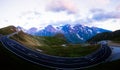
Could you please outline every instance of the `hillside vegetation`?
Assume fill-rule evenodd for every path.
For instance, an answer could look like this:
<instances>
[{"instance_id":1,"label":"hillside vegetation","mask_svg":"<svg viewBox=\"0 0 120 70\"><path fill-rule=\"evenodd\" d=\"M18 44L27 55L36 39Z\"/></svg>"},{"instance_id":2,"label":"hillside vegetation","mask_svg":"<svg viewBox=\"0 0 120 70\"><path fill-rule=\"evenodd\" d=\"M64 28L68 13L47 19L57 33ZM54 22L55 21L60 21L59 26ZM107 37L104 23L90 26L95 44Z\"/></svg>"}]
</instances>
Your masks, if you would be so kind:
<instances>
[{"instance_id":1,"label":"hillside vegetation","mask_svg":"<svg viewBox=\"0 0 120 70\"><path fill-rule=\"evenodd\" d=\"M7 35L13 33L17 31L16 27L12 26L8 26L8 27L1 28L0 30L0 34L5 35Z\"/></svg>"},{"instance_id":2,"label":"hillside vegetation","mask_svg":"<svg viewBox=\"0 0 120 70\"><path fill-rule=\"evenodd\" d=\"M26 46L27 47L34 49L37 48L34 46L41 46L42 44L37 40L30 35L27 34L22 31L18 32L20 33L13 35L15 36L10 37L13 39Z\"/></svg>"},{"instance_id":3,"label":"hillside vegetation","mask_svg":"<svg viewBox=\"0 0 120 70\"><path fill-rule=\"evenodd\" d=\"M87 41L90 42L97 42L103 40L111 40L117 42L119 42L120 44L120 30L116 30L118 31L110 32L106 32L98 34Z\"/></svg>"},{"instance_id":4,"label":"hillside vegetation","mask_svg":"<svg viewBox=\"0 0 120 70\"><path fill-rule=\"evenodd\" d=\"M80 44L71 44L67 42L64 36L65 35L59 34L58 34L54 36L49 37L45 36L32 36L25 33L21 31L22 32L20 32L12 37L13 39L19 42L27 47L32 48L34 50L39 50L37 49L41 50L38 52L42 53L56 56L69 57L77 57L84 56L93 52L99 48L98 45L92 45L91 47L91 45L84 47Z\"/></svg>"}]
</instances>

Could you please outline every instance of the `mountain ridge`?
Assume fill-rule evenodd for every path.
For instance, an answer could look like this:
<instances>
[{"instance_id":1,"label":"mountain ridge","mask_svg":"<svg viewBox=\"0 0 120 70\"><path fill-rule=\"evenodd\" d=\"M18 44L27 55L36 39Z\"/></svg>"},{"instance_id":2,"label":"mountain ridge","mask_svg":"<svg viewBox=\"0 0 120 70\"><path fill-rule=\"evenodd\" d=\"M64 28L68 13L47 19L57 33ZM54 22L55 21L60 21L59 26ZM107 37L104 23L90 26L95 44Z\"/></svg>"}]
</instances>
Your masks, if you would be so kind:
<instances>
[{"instance_id":1,"label":"mountain ridge","mask_svg":"<svg viewBox=\"0 0 120 70\"><path fill-rule=\"evenodd\" d=\"M67 40L68 42L76 44L81 43L87 42L86 41L99 33L106 32L111 32L111 31L100 28L94 27L82 26L84 25L78 24L73 26L69 24L65 24L67 25L59 26L55 27L51 25L46 26L44 29L38 30L37 28L33 27L27 30L26 33L37 36L53 36L59 33L63 34Z\"/></svg>"}]
</instances>

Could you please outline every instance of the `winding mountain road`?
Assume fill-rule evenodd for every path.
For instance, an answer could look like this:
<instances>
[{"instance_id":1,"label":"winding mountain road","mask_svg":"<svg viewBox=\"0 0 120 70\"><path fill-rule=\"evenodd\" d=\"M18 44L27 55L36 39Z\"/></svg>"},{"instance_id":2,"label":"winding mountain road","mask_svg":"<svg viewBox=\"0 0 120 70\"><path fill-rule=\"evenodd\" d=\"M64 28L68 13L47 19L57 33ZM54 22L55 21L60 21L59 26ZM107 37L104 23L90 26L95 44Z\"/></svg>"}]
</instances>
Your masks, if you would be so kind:
<instances>
[{"instance_id":1,"label":"winding mountain road","mask_svg":"<svg viewBox=\"0 0 120 70\"><path fill-rule=\"evenodd\" d=\"M95 65L104 61L111 55L111 49L106 45L102 45L100 49L99 49L95 52L86 56L82 57L76 57L72 58L66 57L62 57L52 56L40 53L39 53L28 48L15 41L11 39L8 38L12 35L14 35L12 34L7 36L2 36L0 39L0 40L5 48L7 49L16 55L26 60L36 64L41 65L52 68L63 69L76 69L85 68L90 66ZM15 34L17 33L13 33Z\"/></svg>"}]
</instances>

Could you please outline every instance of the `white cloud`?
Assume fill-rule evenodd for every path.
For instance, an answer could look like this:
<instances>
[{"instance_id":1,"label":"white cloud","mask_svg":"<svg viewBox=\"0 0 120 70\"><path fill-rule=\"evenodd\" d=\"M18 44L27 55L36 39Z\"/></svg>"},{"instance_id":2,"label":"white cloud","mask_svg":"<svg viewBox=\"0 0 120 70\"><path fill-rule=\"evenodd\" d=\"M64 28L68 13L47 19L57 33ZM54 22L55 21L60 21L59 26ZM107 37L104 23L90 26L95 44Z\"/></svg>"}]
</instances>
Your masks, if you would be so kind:
<instances>
[{"instance_id":1,"label":"white cloud","mask_svg":"<svg viewBox=\"0 0 120 70\"><path fill-rule=\"evenodd\" d=\"M110 30L114 31L120 29L120 19L113 19L109 20L100 22L97 22L97 21L90 24L88 25L91 26L95 26L101 28Z\"/></svg>"},{"instance_id":2,"label":"white cloud","mask_svg":"<svg viewBox=\"0 0 120 70\"><path fill-rule=\"evenodd\" d=\"M69 14L72 14L77 13L77 8L73 2L74 1L62 0L56 0L58 1L53 1L49 3L46 7L47 10L49 11L58 12L65 11Z\"/></svg>"},{"instance_id":3,"label":"white cloud","mask_svg":"<svg viewBox=\"0 0 120 70\"><path fill-rule=\"evenodd\" d=\"M27 14L24 16L20 18L19 23L20 25L20 23L24 23L22 26L28 29L28 28L33 27L38 27L36 28L43 27L44 27L51 24L56 25L62 25L56 22L72 21L70 22L72 22L76 20L74 15L70 14L72 15L68 15L68 14L64 12L57 13L49 12L45 12L47 13L42 13L39 17L39 15L32 14L34 13ZM27 26L24 25L25 23L26 25ZM32 19L27 19L30 18ZM26 24L27 23L29 24Z\"/></svg>"},{"instance_id":4,"label":"white cloud","mask_svg":"<svg viewBox=\"0 0 120 70\"><path fill-rule=\"evenodd\" d=\"M104 5L108 5L110 2L110 0L93 0L94 2L103 6Z\"/></svg>"},{"instance_id":5,"label":"white cloud","mask_svg":"<svg viewBox=\"0 0 120 70\"><path fill-rule=\"evenodd\" d=\"M90 26L96 26L112 30L120 29L119 25L118 25L120 21L118 21L119 18L111 18L111 19L103 21L100 20L99 22L93 20L92 18L96 11L98 12L103 11L105 12L101 12L101 13L109 15L114 15L113 13L107 13L115 11L114 12L118 11L119 10L119 6L120 4L119 0L113 1L115 0L0 0L0 27L8 26L9 25L13 25L18 26L16 25L22 26L28 29L29 28L34 26L35 27L44 27L50 24L57 25L66 24L64 23L59 24L61 23L59 22L67 22L65 21L72 22L80 22L82 24ZM112 19L118 20L116 21L118 22L112 22ZM95 10L91 13L90 9L94 9ZM96 7L98 9L100 9L95 11ZM115 27L110 27L113 26ZM116 9L117 6L117 10ZM47 11L46 9L47 7ZM116 15L118 14L114 14Z\"/></svg>"}]
</instances>

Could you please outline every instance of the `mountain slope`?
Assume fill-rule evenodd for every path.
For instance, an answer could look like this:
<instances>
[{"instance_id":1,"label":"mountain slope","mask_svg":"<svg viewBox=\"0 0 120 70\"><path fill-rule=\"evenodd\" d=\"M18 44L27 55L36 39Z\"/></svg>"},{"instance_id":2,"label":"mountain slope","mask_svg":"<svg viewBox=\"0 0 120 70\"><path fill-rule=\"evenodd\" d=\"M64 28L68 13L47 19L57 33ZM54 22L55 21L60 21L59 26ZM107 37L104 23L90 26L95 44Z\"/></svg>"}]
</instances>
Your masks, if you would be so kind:
<instances>
[{"instance_id":1,"label":"mountain slope","mask_svg":"<svg viewBox=\"0 0 120 70\"><path fill-rule=\"evenodd\" d=\"M11 34L12 33L17 31L19 30L15 28L17 27L12 26L8 26L0 29L0 34L5 35Z\"/></svg>"},{"instance_id":2,"label":"mountain slope","mask_svg":"<svg viewBox=\"0 0 120 70\"><path fill-rule=\"evenodd\" d=\"M109 40L116 41L120 41L120 30L116 30L118 31L110 32L106 32L98 34L87 41L91 42L95 42L103 40Z\"/></svg>"},{"instance_id":3,"label":"mountain slope","mask_svg":"<svg viewBox=\"0 0 120 70\"><path fill-rule=\"evenodd\" d=\"M49 25L43 29L38 31L39 32L33 33L32 32L33 35L42 36L54 36L57 32L57 30L51 25ZM30 30L29 29L29 31L30 31Z\"/></svg>"},{"instance_id":4,"label":"mountain slope","mask_svg":"<svg viewBox=\"0 0 120 70\"><path fill-rule=\"evenodd\" d=\"M33 33L30 28L27 32L28 33L32 35L41 36L53 36L57 34L58 33L60 33L64 35L68 42L76 44L81 43L87 42L85 41L87 40L99 33L105 32L109 32L111 31L107 30L95 27L91 27L85 26L78 24L74 26L69 25L71 24L66 24L66 25L55 27L51 26L53 25L48 25L48 26L41 30L36 31L38 30L34 28L35 31Z\"/></svg>"},{"instance_id":5,"label":"mountain slope","mask_svg":"<svg viewBox=\"0 0 120 70\"><path fill-rule=\"evenodd\" d=\"M8 35L13 33L19 31L18 34L13 35L11 38L21 43L21 44L25 44L23 45L27 46L31 48L35 48L32 46L40 46L41 44L35 39L30 35L23 32L20 27L10 26L5 27L0 29L0 34L4 35Z\"/></svg>"},{"instance_id":6,"label":"mountain slope","mask_svg":"<svg viewBox=\"0 0 120 70\"><path fill-rule=\"evenodd\" d=\"M11 38L15 40L28 47L33 49L37 47L34 46L41 46L42 44L37 40L33 38L34 37L30 35L25 33L22 31L19 32L19 33L12 36Z\"/></svg>"},{"instance_id":7,"label":"mountain slope","mask_svg":"<svg viewBox=\"0 0 120 70\"><path fill-rule=\"evenodd\" d=\"M99 33L106 32L109 30L106 30L94 27L89 27L78 24L72 27L71 25L67 25L63 26L62 30L64 33L64 34L68 40L69 41L72 43L82 43L89 39L93 36Z\"/></svg>"}]
</instances>

